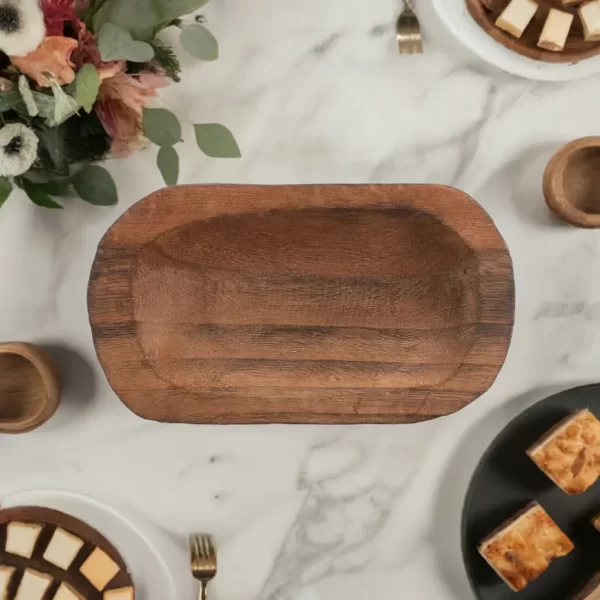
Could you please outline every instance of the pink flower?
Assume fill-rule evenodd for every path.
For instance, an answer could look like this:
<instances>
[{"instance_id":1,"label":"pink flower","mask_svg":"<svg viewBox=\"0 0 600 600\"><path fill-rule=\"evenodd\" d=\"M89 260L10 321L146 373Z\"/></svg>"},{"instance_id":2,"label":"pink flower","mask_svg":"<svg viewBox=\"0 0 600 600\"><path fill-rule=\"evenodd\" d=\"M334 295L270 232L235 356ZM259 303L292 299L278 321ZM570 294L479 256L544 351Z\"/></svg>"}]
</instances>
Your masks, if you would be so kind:
<instances>
[{"instance_id":1,"label":"pink flower","mask_svg":"<svg viewBox=\"0 0 600 600\"><path fill-rule=\"evenodd\" d=\"M156 89L168 85L165 78L157 74L145 73L138 76L130 75L121 72L115 76L105 79L101 84L98 101L96 105L96 112L103 126L113 141L111 149L114 155L122 156L132 153L144 146L145 140L142 134L142 120L143 110L147 105L150 98L156 95Z\"/></svg>"}]
</instances>

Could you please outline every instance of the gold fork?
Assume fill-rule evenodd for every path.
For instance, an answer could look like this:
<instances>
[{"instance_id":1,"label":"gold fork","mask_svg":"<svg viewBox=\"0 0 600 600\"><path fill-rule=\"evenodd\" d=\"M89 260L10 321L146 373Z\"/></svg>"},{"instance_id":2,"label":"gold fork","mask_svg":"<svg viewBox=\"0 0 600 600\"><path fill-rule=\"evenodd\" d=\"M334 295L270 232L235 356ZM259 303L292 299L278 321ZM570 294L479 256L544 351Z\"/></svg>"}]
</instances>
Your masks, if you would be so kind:
<instances>
[{"instance_id":1,"label":"gold fork","mask_svg":"<svg viewBox=\"0 0 600 600\"><path fill-rule=\"evenodd\" d=\"M217 559L214 541L210 535L202 534L195 534L190 536L191 568L193 577L201 583L201 589L200 600L207 600L207 585L215 576L217 572Z\"/></svg>"},{"instance_id":2,"label":"gold fork","mask_svg":"<svg viewBox=\"0 0 600 600\"><path fill-rule=\"evenodd\" d=\"M399 53L404 54L423 53L422 39L420 25L417 17L412 6L411 0L403 0L404 7L396 23L396 35Z\"/></svg>"}]
</instances>

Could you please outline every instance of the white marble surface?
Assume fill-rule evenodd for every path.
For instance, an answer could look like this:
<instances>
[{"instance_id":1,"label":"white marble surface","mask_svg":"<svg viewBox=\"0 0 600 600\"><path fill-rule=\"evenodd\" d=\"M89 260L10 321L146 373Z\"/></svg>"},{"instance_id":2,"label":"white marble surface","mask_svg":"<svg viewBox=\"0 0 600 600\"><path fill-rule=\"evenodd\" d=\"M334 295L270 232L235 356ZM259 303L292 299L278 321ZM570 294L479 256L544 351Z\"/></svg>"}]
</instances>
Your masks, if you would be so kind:
<instances>
[{"instance_id":1,"label":"white marble surface","mask_svg":"<svg viewBox=\"0 0 600 600\"><path fill-rule=\"evenodd\" d=\"M196 151L190 126L185 130L184 182L287 183L330 182L426 182L452 184L474 196L488 210L509 245L515 264L517 311L515 334L506 365L492 390L460 414L420 425L335 427L293 426L204 427L151 424L131 415L110 390L95 357L86 312L86 283L97 243L108 226L135 201L161 186L152 150L126 161L109 163L123 196L119 207L100 210L75 201L61 214L44 212L16 196L0 211L0 340L26 340L48 345L62 367L66 386L63 403L56 417L40 430L22 437L0 437L0 495L24 488L63 487L98 496L141 512L185 548L188 531L211 530L220 542L221 568L212 596L214 600L348 600L414 598L421 600L464 600L471 597L462 566L458 538L462 500L473 467L493 434L527 405L555 390L598 380L600 344L600 233L564 227L549 216L541 195L541 175L552 152L569 139L598 132L600 83L597 78L559 85L531 83L492 70L462 49L443 31L425 0L421 2L427 53L421 57L398 57L390 27L400 6L396 1L360 2L308 0L213 0L205 12L221 43L222 59L214 64L188 64L184 81L164 96L180 115L195 121L223 121L235 132L245 155L241 161L209 161Z\"/></svg>"}]
</instances>

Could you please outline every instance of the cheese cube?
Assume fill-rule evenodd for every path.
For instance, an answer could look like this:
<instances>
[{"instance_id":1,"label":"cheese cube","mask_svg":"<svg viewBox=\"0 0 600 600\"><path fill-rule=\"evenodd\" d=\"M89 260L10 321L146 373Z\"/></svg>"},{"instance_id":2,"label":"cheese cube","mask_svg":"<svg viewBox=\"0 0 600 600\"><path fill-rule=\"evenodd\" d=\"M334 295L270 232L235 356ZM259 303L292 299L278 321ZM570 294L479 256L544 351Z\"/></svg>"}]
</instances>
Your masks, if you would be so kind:
<instances>
[{"instance_id":1,"label":"cheese cube","mask_svg":"<svg viewBox=\"0 0 600 600\"><path fill-rule=\"evenodd\" d=\"M573 15L556 9L551 9L548 15L537 45L542 48L553 51L563 51L573 20Z\"/></svg>"},{"instance_id":2,"label":"cheese cube","mask_svg":"<svg viewBox=\"0 0 600 600\"><path fill-rule=\"evenodd\" d=\"M133 587L127 587L106 591L103 595L103 600L134 600L134 591Z\"/></svg>"},{"instance_id":3,"label":"cheese cube","mask_svg":"<svg viewBox=\"0 0 600 600\"><path fill-rule=\"evenodd\" d=\"M496 21L496 26L506 31L515 37L520 38L532 19L538 9L539 5L533 0L512 0L500 15Z\"/></svg>"},{"instance_id":4,"label":"cheese cube","mask_svg":"<svg viewBox=\"0 0 600 600\"><path fill-rule=\"evenodd\" d=\"M585 41L600 41L600 0L594 0L581 5L578 10L583 25Z\"/></svg>"},{"instance_id":5,"label":"cheese cube","mask_svg":"<svg viewBox=\"0 0 600 600\"><path fill-rule=\"evenodd\" d=\"M43 600L47 590L53 582L52 576L38 572L32 569L26 569L14 600Z\"/></svg>"},{"instance_id":6,"label":"cheese cube","mask_svg":"<svg viewBox=\"0 0 600 600\"><path fill-rule=\"evenodd\" d=\"M13 575L15 571L15 568L6 566L0 566L0 600L7 600L8 596L8 592L11 580Z\"/></svg>"},{"instance_id":7,"label":"cheese cube","mask_svg":"<svg viewBox=\"0 0 600 600\"><path fill-rule=\"evenodd\" d=\"M44 526L35 524L16 522L10 522L7 527L6 552L21 556L25 558L31 558L33 554L37 540Z\"/></svg>"},{"instance_id":8,"label":"cheese cube","mask_svg":"<svg viewBox=\"0 0 600 600\"><path fill-rule=\"evenodd\" d=\"M98 591L103 591L113 578L117 575L120 570L119 565L112 560L106 553L99 548L96 548L80 568L80 572L87 578Z\"/></svg>"},{"instance_id":9,"label":"cheese cube","mask_svg":"<svg viewBox=\"0 0 600 600\"><path fill-rule=\"evenodd\" d=\"M85 598L74 590L71 586L65 583L61 583L61 584L53 598L53 600L85 600Z\"/></svg>"},{"instance_id":10,"label":"cheese cube","mask_svg":"<svg viewBox=\"0 0 600 600\"><path fill-rule=\"evenodd\" d=\"M57 528L43 556L45 560L64 570L68 570L77 555L84 544L82 540L61 528Z\"/></svg>"}]
</instances>

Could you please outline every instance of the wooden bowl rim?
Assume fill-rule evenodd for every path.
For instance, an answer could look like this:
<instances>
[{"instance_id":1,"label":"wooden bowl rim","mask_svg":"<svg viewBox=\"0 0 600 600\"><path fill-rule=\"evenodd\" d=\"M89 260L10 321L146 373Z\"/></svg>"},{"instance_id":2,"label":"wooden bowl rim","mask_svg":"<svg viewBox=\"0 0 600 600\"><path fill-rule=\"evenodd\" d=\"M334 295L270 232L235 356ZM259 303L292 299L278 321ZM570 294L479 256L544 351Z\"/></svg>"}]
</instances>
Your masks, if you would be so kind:
<instances>
[{"instance_id":1,"label":"wooden bowl rim","mask_svg":"<svg viewBox=\"0 0 600 600\"><path fill-rule=\"evenodd\" d=\"M570 202L564 189L564 173L568 165L575 154L590 148L600 148L600 136L589 136L573 140L562 147L553 155L544 172L543 187L545 199L549 207L557 216L573 226L588 228L600 228L600 214L587 213L574 205Z\"/></svg>"},{"instance_id":2,"label":"wooden bowl rim","mask_svg":"<svg viewBox=\"0 0 600 600\"><path fill-rule=\"evenodd\" d=\"M600 42L594 46L580 51L566 50L559 52L552 51L537 47L531 48L521 43L520 39L513 36L499 28L487 18L487 14L481 0L464 0L467 6L468 12L479 26L498 43L512 52L539 62L564 63L572 63L596 56L600 53Z\"/></svg>"},{"instance_id":3,"label":"wooden bowl rim","mask_svg":"<svg viewBox=\"0 0 600 600\"><path fill-rule=\"evenodd\" d=\"M514 277L511 258L505 241L485 209L468 194L452 186L429 184L376 184L227 185L183 185L158 190L135 203L110 227L100 242L90 275L88 287L88 311L94 345L100 364L113 391L130 410L145 419L171 422L166 404L151 400L158 394L195 399L194 411L176 422L209 423L345 423L408 422L397 408L404 394L413 394L435 406L452 396L460 406L453 410L439 410L435 416L449 414L473 401L490 388L504 364L511 340L514 323ZM128 329L134 321L131 294L126 297L123 305L116 306L117 299L105 287L96 285L103 272L112 273L111 265L118 259L120 273L126 272L127 286L131 286L130 272L134 269L140 249L161 235L188 223L190 211L198 221L229 215L266 214L278 210L357 208L363 209L403 209L431 215L440 223L457 232L478 257L481 290L495 290L499 281L510 288L506 299L510 304L508 314L497 320L490 317L478 321L473 347L455 374L439 386L374 390L371 397L382 398L393 408L376 414L346 411L312 414L301 412L277 413L276 420L270 411L220 413L218 400L222 397L211 392L182 389L162 380L147 363L135 334L126 342L131 355L122 369L115 369L111 357L113 344L102 335L104 316L109 306L118 309L123 328ZM469 358L476 348L486 348L493 343L485 331L490 325L498 327L498 350L491 364L480 370L482 383L474 390L469 387L471 365ZM131 381L147 377L143 410L135 398L141 390L131 388ZM222 391L230 401L242 402L254 389L248 388L234 396L230 389ZM480 312L495 310L495 295L491 293L482 299ZM111 249L112 244L128 249L119 260ZM411 422L433 418L430 414L419 413L411 416ZM348 389L348 405L361 394ZM492 264L499 268L495 273L487 267ZM230 200L223 203L222 194ZM176 209L183 204L186 211Z\"/></svg>"},{"instance_id":4,"label":"wooden bowl rim","mask_svg":"<svg viewBox=\"0 0 600 600\"><path fill-rule=\"evenodd\" d=\"M9 422L0 420L0 433L25 433L38 427L50 419L57 409L60 401L60 378L55 364L47 352L38 346L23 342L8 342L0 344L0 354L11 354L19 356L27 360L35 367L41 378L45 393L44 400L39 406L36 411L19 420Z\"/></svg>"}]
</instances>

